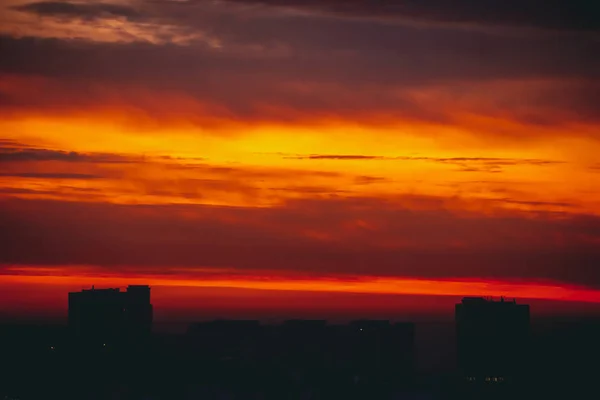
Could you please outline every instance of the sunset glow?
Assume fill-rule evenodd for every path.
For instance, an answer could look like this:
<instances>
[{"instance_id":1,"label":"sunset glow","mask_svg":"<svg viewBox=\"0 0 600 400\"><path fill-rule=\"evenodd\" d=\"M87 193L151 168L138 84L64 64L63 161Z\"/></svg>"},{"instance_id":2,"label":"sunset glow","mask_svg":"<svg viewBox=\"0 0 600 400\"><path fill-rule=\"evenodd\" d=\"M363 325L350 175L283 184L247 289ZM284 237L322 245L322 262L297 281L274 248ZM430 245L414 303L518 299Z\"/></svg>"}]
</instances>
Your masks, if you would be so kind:
<instances>
[{"instance_id":1,"label":"sunset glow","mask_svg":"<svg viewBox=\"0 0 600 400\"><path fill-rule=\"evenodd\" d=\"M339 9L332 3L266 1L167 2L63 3L2 0L0 30L0 285L20 287L1 298L4 303L37 289L140 284L163 287L256 289L267 291L442 296L480 295L600 303L600 117L598 106L600 55L598 38L541 18L523 26L510 19L465 21L414 10L394 11L388 19L368 7L357 13Z\"/></svg>"},{"instance_id":2,"label":"sunset glow","mask_svg":"<svg viewBox=\"0 0 600 400\"><path fill-rule=\"evenodd\" d=\"M503 296L533 299L556 300L600 303L600 294L596 291L570 285L548 282L482 281L473 279L467 280L441 280L362 276L279 276L271 274L267 271L258 271L253 274L240 275L223 273L223 271L207 269L196 273L183 272L174 277L157 274L138 274L132 277L128 274L107 274L87 268L81 268L82 272L78 273L78 268L61 269L25 268L9 268L0 279L0 284L29 285L33 288L37 286L54 286L59 285L86 288L91 281L101 287L124 287L128 285L150 284L155 287L165 287L225 288L301 292L332 292L368 294L417 295L460 296Z\"/></svg>"}]
</instances>

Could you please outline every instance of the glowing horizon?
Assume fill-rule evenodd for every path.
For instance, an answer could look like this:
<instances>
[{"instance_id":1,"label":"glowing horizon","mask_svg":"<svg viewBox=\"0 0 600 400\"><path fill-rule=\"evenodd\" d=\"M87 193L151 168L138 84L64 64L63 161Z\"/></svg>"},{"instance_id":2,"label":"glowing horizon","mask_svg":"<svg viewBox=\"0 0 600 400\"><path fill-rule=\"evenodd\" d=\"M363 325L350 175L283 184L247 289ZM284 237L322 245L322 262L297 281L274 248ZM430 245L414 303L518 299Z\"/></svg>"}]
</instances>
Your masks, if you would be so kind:
<instances>
[{"instance_id":1,"label":"glowing horizon","mask_svg":"<svg viewBox=\"0 0 600 400\"><path fill-rule=\"evenodd\" d=\"M57 268L39 267L8 267L0 274L0 284L57 285L86 288L93 286L114 287L122 287L139 284L154 286L249 289L294 292L312 292L409 295L460 296L480 296L503 297L600 303L600 291L576 285L561 284L560 282L522 281L494 279L485 280L448 278L435 280L418 278L331 275L327 276L310 276L295 274L277 275L276 271L252 271L232 273L214 268L197 269L195 274L181 271L174 277L167 274L138 274L132 277L127 274L103 273L96 268L84 267ZM82 271L73 273L73 269Z\"/></svg>"}]
</instances>

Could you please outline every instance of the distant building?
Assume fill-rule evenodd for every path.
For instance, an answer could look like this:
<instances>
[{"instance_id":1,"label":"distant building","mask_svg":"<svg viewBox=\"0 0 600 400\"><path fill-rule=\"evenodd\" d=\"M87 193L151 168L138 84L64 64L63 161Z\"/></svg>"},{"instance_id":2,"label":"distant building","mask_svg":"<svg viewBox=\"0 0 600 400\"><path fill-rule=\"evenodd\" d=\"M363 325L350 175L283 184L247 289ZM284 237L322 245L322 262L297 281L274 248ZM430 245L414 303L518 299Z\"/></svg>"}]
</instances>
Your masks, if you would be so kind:
<instances>
[{"instance_id":1,"label":"distant building","mask_svg":"<svg viewBox=\"0 0 600 400\"><path fill-rule=\"evenodd\" d=\"M530 310L528 305L518 304L514 301L505 301L502 297L500 301L478 297L465 297L460 304L455 305L455 314L457 334L458 358L459 367L467 382L490 384L499 384L513 380L521 373L525 362L525 357L528 346Z\"/></svg>"},{"instance_id":2,"label":"distant building","mask_svg":"<svg viewBox=\"0 0 600 400\"><path fill-rule=\"evenodd\" d=\"M598 393L598 360L600 360L600 320L596 317L586 317L578 316L574 318L555 317L538 321L534 334L535 338L531 346L533 351L530 369L533 374L534 388L544 388L547 394L538 398L587 398L590 393Z\"/></svg>"},{"instance_id":3,"label":"distant building","mask_svg":"<svg viewBox=\"0 0 600 400\"><path fill-rule=\"evenodd\" d=\"M128 286L126 293L117 288L103 289L85 289L80 292L71 292L68 299L69 305L68 315L70 331L78 338L98 343L104 346L126 338L140 339L150 335L152 327L153 309L150 300L150 286Z\"/></svg>"},{"instance_id":4,"label":"distant building","mask_svg":"<svg viewBox=\"0 0 600 400\"><path fill-rule=\"evenodd\" d=\"M351 322L346 328L345 341L346 347L344 351L350 356L350 363L353 367L355 373L371 380L375 379L399 384L408 382L414 378L415 362L414 335L414 323L391 323L386 320L360 320Z\"/></svg>"},{"instance_id":5,"label":"distant building","mask_svg":"<svg viewBox=\"0 0 600 400\"><path fill-rule=\"evenodd\" d=\"M326 354L327 348L328 328L326 320L287 320L277 328L278 332L277 336L280 354L289 365L293 365L312 368L321 365Z\"/></svg>"},{"instance_id":6,"label":"distant building","mask_svg":"<svg viewBox=\"0 0 600 400\"><path fill-rule=\"evenodd\" d=\"M134 337L139 337L150 334L152 330L153 314L153 307L151 303L150 287L146 285L131 285L127 287L127 291L124 295L125 311L125 322L128 333Z\"/></svg>"},{"instance_id":7,"label":"distant building","mask_svg":"<svg viewBox=\"0 0 600 400\"><path fill-rule=\"evenodd\" d=\"M317 330L319 331L327 327L327 321L319 319L318 320L304 319L291 319L283 322L281 326L282 328L296 331L300 330L305 331L311 330L309 331Z\"/></svg>"},{"instance_id":8,"label":"distant building","mask_svg":"<svg viewBox=\"0 0 600 400\"><path fill-rule=\"evenodd\" d=\"M187 332L187 338L191 351L205 358L214 361L230 362L234 363L241 362L249 362L256 359L261 342L263 333L263 328L259 321L255 320L215 320L213 321L201 322L190 325Z\"/></svg>"},{"instance_id":9,"label":"distant building","mask_svg":"<svg viewBox=\"0 0 600 400\"><path fill-rule=\"evenodd\" d=\"M236 336L243 336L248 335L249 332L255 332L259 330L261 326L260 322L256 320L230 320L221 319L212 321L194 323L189 326L187 331L188 335L216 336L220 336L224 335L229 336L233 335Z\"/></svg>"}]
</instances>

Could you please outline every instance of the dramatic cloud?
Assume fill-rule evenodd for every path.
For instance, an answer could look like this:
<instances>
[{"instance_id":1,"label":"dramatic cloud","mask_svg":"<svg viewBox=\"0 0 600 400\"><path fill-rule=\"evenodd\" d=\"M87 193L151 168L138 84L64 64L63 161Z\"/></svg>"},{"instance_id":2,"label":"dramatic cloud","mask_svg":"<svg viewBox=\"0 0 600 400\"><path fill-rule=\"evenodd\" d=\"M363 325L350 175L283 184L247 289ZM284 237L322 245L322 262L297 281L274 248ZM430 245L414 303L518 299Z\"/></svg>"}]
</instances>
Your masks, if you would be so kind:
<instances>
[{"instance_id":1,"label":"dramatic cloud","mask_svg":"<svg viewBox=\"0 0 600 400\"><path fill-rule=\"evenodd\" d=\"M390 159L394 158L388 158L381 156L359 155L309 155L305 156L289 156L285 158L298 159L325 160L375 160Z\"/></svg>"},{"instance_id":2,"label":"dramatic cloud","mask_svg":"<svg viewBox=\"0 0 600 400\"><path fill-rule=\"evenodd\" d=\"M587 0L577 0L573 1L563 0L549 2L542 0L509 1L497 0L470 0L453 3L443 0L387 0L383 1L353 0L232 0L242 3L286 7L325 12L344 16L363 17L379 17L383 19L404 18L418 21L462 24L519 26L574 31L589 31L596 32L600 30L600 7L597 3Z\"/></svg>"},{"instance_id":3,"label":"dramatic cloud","mask_svg":"<svg viewBox=\"0 0 600 400\"><path fill-rule=\"evenodd\" d=\"M0 173L0 177L30 178L55 179L79 179L84 180L93 179L97 179L101 178L100 176L88 174L70 173L35 173L28 172L24 173Z\"/></svg>"},{"instance_id":4,"label":"dramatic cloud","mask_svg":"<svg viewBox=\"0 0 600 400\"><path fill-rule=\"evenodd\" d=\"M0 37L2 85L0 89L0 110L19 111L36 111L53 114L92 108L129 108L133 117L144 111L150 118L187 120L198 124L207 117L243 121L266 121L295 122L333 118L385 124L401 121L417 121L436 124L465 124L467 116L481 116L466 122L481 131L503 130L497 118L546 130L559 125L572 125L576 123L597 123L600 117L595 105L599 91L600 51L599 42L584 43L576 40L536 39L514 41L504 38L488 39L489 55L482 56L477 49L469 49L469 37L453 39L444 44L444 33L418 39L427 43L427 57L411 37L425 35L419 31L408 32L395 41L375 50L369 41L363 42L342 30L343 35L330 45L332 49L323 48L319 38L291 45L294 50L286 54L272 56L261 51L238 51L224 46L220 51L204 46L184 47L171 45L95 43L26 38ZM26 81L46 77L44 83L36 88ZM373 41L387 40L384 31L373 36ZM171 101L158 105L155 99L166 97ZM111 60L109 68L101 68L102 60ZM251 48L253 43L239 44ZM343 49L351 42L353 48Z\"/></svg>"},{"instance_id":5,"label":"dramatic cloud","mask_svg":"<svg viewBox=\"0 0 600 400\"><path fill-rule=\"evenodd\" d=\"M209 45L218 46L217 42L203 31L198 29L194 29L169 18L163 18L160 11L154 12L142 3L138 4L138 9L125 4L93 2L69 2L57 1L22 3L18 0L18 4L8 7L4 11L8 16L3 22L0 31L16 36L34 36L66 39L81 39L93 42L109 42L113 43L142 42L157 44L168 43L180 45L187 45L192 42L204 43Z\"/></svg>"},{"instance_id":6,"label":"dramatic cloud","mask_svg":"<svg viewBox=\"0 0 600 400\"><path fill-rule=\"evenodd\" d=\"M303 155L287 156L283 158L298 159L321 160L388 160L411 161L428 161L453 164L455 163L472 162L492 163L495 165L515 165L519 164L536 165L540 166L561 163L560 161L527 159L514 159L483 157L451 157L447 158L425 157L408 157L402 156L394 157L371 155L324 155L314 154L312 155Z\"/></svg>"},{"instance_id":7,"label":"dramatic cloud","mask_svg":"<svg viewBox=\"0 0 600 400\"><path fill-rule=\"evenodd\" d=\"M50 1L48 2L37 2L29 3L15 7L16 10L33 13L42 16L75 17L79 17L91 20L112 16L130 18L136 18L141 15L138 11L126 5L105 3L82 3L54 2Z\"/></svg>"},{"instance_id":8,"label":"dramatic cloud","mask_svg":"<svg viewBox=\"0 0 600 400\"><path fill-rule=\"evenodd\" d=\"M440 278L476 276L484 278L541 278L596 285L600 284L600 276L592 268L600 259L597 244L600 239L600 220L596 217L541 214L533 218L517 214L484 219L474 214L455 215L449 212L436 210L410 211L377 200L363 199L350 201L326 201L294 202L277 209L255 209L188 206L116 206L38 201L26 202L4 201L0 218L6 229L2 242L2 262L15 264L102 265L108 268L131 267L212 267L357 274Z\"/></svg>"},{"instance_id":9,"label":"dramatic cloud","mask_svg":"<svg viewBox=\"0 0 600 400\"><path fill-rule=\"evenodd\" d=\"M18 282L18 268L43 287L41 268L51 268L48 278L80 282L106 273L112 279L171 279L164 285L198 280L197 269L210 269L212 283L240 288L295 290L335 291L357 279L368 293L397 293L396 285L413 294L456 294L472 281L494 293L502 291L499 282L552 282L534 292L521 288L533 297L558 299L563 288L568 298L597 299L594 289L600 285L600 191L598 161L600 150L600 53L598 4L582 1L369 1L355 0L103 1L99 2L0 0L0 263L11 264L11 274L0 275L0 286ZM569 291L573 283L589 286L577 295ZM303 283L289 281L293 274L303 275ZM338 282L324 284L327 275ZM431 284L436 290L418 291ZM382 276L391 280L379 287Z\"/></svg>"},{"instance_id":10,"label":"dramatic cloud","mask_svg":"<svg viewBox=\"0 0 600 400\"><path fill-rule=\"evenodd\" d=\"M29 147L25 148L6 146L0 145L0 163L12 162L43 161L87 162L102 163L116 163L131 162L131 160L119 155L113 154L86 154L70 151L72 152L34 148Z\"/></svg>"},{"instance_id":11,"label":"dramatic cloud","mask_svg":"<svg viewBox=\"0 0 600 400\"><path fill-rule=\"evenodd\" d=\"M528 159L516 159L476 157L453 157L447 158L425 157L412 157L400 156L396 157L369 155L320 155L314 154L312 155L304 155L284 156L284 158L300 160L329 160L352 161L360 160L413 161L425 161L457 166L459 171L468 172L487 172L498 173L503 171L503 167L520 165L539 166L553 165L563 163L560 161Z\"/></svg>"}]
</instances>

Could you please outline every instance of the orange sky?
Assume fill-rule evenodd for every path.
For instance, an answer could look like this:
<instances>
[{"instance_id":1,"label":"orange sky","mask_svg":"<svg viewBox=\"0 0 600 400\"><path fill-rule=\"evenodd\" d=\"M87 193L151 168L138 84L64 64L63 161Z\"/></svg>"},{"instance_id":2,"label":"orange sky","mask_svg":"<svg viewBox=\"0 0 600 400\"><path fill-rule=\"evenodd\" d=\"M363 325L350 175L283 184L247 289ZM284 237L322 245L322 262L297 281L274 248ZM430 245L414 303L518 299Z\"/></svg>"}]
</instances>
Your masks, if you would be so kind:
<instances>
[{"instance_id":1,"label":"orange sky","mask_svg":"<svg viewBox=\"0 0 600 400\"><path fill-rule=\"evenodd\" d=\"M71 290L95 284L106 286L145 282L156 287L221 288L298 293L386 295L452 296L483 295L598 303L600 249L600 117L595 106L599 86L597 41L567 24L558 26L552 14L533 15L516 27L506 13L492 21L477 13L447 11L445 19L418 10L383 21L376 9L348 15L327 6L249 7L242 1L181 5L118 1L114 8L83 2L64 7L17 0L2 0L0 85L0 285L13 288L4 301L30 305L36 291ZM57 299L47 309L61 310Z\"/></svg>"}]
</instances>

